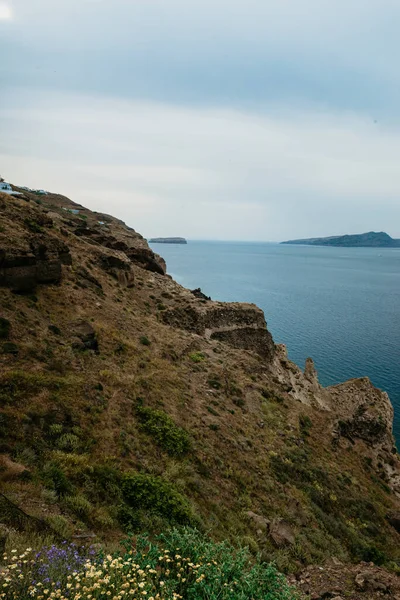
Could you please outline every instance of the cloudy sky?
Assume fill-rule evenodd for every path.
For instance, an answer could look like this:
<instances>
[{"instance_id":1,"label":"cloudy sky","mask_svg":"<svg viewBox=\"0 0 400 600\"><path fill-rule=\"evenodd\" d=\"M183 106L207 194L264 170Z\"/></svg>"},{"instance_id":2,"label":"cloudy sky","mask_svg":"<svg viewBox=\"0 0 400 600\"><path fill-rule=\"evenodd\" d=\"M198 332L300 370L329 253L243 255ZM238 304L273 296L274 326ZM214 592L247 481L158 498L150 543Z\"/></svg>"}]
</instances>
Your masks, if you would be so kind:
<instances>
[{"instance_id":1,"label":"cloudy sky","mask_svg":"<svg viewBox=\"0 0 400 600\"><path fill-rule=\"evenodd\" d=\"M269 240L380 230L400 238L400 4L397 0L139 0L0 0L0 173L11 182L63 193L88 207L116 215L146 236L179 235L194 239Z\"/></svg>"}]
</instances>

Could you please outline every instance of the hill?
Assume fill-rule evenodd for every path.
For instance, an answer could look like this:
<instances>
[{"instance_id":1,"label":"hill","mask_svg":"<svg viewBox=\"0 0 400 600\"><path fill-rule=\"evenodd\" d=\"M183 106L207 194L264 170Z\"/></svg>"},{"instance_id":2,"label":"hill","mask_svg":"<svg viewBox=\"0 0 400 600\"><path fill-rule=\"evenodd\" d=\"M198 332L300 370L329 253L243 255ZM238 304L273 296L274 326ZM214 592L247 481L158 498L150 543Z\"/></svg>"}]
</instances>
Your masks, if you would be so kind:
<instances>
[{"instance_id":1,"label":"hill","mask_svg":"<svg viewBox=\"0 0 400 600\"><path fill-rule=\"evenodd\" d=\"M285 244L312 245L321 246L354 247L380 247L385 248L400 247L400 240L391 238L386 232L369 232L368 233L349 235L336 236L321 238L312 238L286 241L280 243Z\"/></svg>"},{"instance_id":2,"label":"hill","mask_svg":"<svg viewBox=\"0 0 400 600\"><path fill-rule=\"evenodd\" d=\"M299 573L310 564L322 565L330 558L345 564L370 561L392 568L400 562L400 463L392 435L393 410L387 395L373 387L367 377L322 389L310 358L304 372L288 360L285 347L274 344L261 310L252 304L214 302L177 284L166 272L165 261L150 249L142 236L119 220L87 209L56 193L41 197L16 187L24 197L0 196L0 519L8 535L8 546L22 547L33 539L66 538L115 545L127 531L159 532L175 524L190 524L218 539L247 545L286 572ZM358 590L347 598L374 598L370 592Z\"/></svg>"}]
</instances>

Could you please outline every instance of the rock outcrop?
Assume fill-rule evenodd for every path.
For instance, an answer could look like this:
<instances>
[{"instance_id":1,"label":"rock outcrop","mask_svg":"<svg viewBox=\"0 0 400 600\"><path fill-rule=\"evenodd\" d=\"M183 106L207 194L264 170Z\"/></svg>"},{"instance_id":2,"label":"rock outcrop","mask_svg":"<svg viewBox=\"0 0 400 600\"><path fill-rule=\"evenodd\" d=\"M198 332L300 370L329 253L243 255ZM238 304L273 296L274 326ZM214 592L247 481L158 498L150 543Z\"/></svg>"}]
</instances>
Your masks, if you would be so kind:
<instances>
[{"instance_id":1,"label":"rock outcrop","mask_svg":"<svg viewBox=\"0 0 400 600\"><path fill-rule=\"evenodd\" d=\"M17 292L29 292L34 290L39 283L59 283L62 275L62 265L72 265L72 258L68 246L60 240L44 235L42 235L16 247L9 244L9 240L0 241L0 286L7 287Z\"/></svg>"},{"instance_id":2,"label":"rock outcrop","mask_svg":"<svg viewBox=\"0 0 400 600\"><path fill-rule=\"evenodd\" d=\"M165 311L162 316L164 323L174 327L185 329L212 340L224 342L234 347L252 351L260 355L268 362L272 361L275 351L275 346L271 335L267 328L263 311L253 304L211 302L204 304L200 302L194 302Z\"/></svg>"}]
</instances>

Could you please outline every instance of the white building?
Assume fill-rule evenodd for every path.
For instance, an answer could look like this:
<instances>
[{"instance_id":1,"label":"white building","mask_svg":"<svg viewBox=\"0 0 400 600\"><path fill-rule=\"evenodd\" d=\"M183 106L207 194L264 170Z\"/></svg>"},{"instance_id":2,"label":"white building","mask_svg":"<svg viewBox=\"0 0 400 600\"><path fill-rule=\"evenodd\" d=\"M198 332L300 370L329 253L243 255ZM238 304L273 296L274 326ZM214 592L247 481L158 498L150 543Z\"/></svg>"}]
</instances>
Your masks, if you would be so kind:
<instances>
[{"instance_id":1,"label":"white building","mask_svg":"<svg viewBox=\"0 0 400 600\"><path fill-rule=\"evenodd\" d=\"M13 191L10 184L4 181L0 181L0 192L3 193L11 195L15 195L17 196L22 194L19 192Z\"/></svg>"}]
</instances>

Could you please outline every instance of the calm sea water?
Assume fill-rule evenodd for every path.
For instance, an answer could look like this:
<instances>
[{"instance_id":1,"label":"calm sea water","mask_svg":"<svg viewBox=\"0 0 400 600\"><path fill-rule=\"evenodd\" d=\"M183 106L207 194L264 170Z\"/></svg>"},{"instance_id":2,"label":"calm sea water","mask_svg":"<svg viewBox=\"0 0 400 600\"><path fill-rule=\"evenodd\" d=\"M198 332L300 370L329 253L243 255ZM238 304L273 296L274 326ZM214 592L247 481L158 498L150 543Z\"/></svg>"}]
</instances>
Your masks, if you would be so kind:
<instances>
[{"instance_id":1,"label":"calm sea water","mask_svg":"<svg viewBox=\"0 0 400 600\"><path fill-rule=\"evenodd\" d=\"M269 329L275 341L287 344L289 357L302 368L308 355L314 358L322 385L334 384L353 377L368 376L376 386L388 392L395 409L395 435L400 444L400 249L342 248L291 246L264 243L196 242L183 245L153 244L152 248L166 259L169 273L180 283L189 288L201 287L204 293L216 300L253 302L264 310Z\"/></svg>"}]
</instances>

